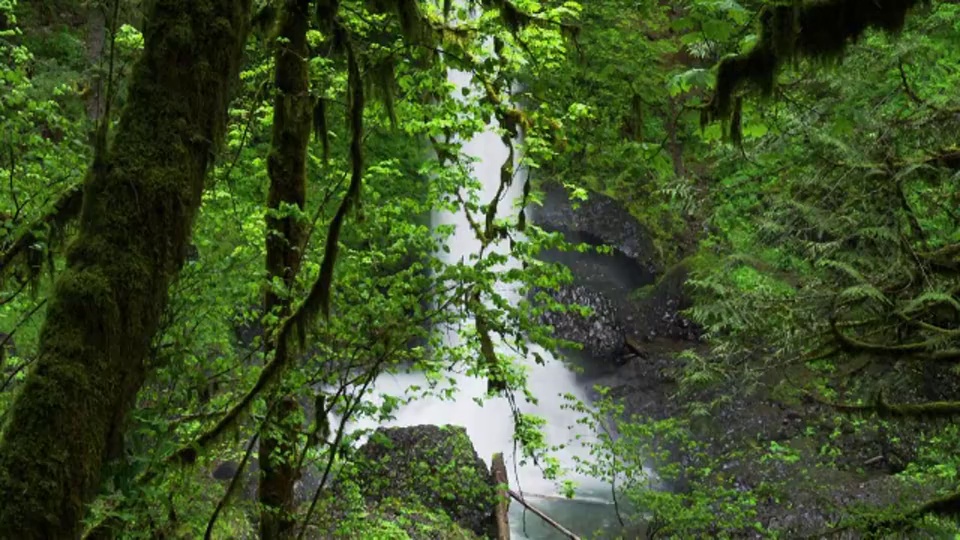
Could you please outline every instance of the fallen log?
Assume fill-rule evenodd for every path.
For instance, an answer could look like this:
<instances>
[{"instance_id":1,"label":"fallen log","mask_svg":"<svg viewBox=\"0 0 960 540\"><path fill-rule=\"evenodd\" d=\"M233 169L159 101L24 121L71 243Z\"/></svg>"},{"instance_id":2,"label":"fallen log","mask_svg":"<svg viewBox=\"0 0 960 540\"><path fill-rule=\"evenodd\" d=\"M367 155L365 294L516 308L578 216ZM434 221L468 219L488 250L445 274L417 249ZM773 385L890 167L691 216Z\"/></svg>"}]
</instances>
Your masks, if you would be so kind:
<instances>
[{"instance_id":1,"label":"fallen log","mask_svg":"<svg viewBox=\"0 0 960 540\"><path fill-rule=\"evenodd\" d=\"M524 492L524 498L533 498L554 501L559 501L573 503L599 505L608 506L613 505L613 502L601 500L571 498L560 495L541 494L537 493Z\"/></svg>"},{"instance_id":2,"label":"fallen log","mask_svg":"<svg viewBox=\"0 0 960 540\"><path fill-rule=\"evenodd\" d=\"M548 524L571 540L581 540L578 536L568 529L563 526L543 512L527 502L518 494L512 490L508 490L509 495L515 500L536 515Z\"/></svg>"}]
</instances>

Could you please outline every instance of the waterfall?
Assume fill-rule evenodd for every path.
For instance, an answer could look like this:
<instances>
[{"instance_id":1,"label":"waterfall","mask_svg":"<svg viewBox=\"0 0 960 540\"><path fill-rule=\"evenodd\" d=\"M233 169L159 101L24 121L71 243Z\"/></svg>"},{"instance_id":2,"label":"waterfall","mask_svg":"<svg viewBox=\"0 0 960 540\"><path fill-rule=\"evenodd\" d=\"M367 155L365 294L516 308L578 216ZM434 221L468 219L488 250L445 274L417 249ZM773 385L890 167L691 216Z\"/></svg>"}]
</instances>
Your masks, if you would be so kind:
<instances>
[{"instance_id":1,"label":"waterfall","mask_svg":"<svg viewBox=\"0 0 960 540\"><path fill-rule=\"evenodd\" d=\"M431 397L415 400L395 412L395 418L384 425L403 426L426 424L450 424L464 426L479 455L489 464L493 453L502 452L506 459L511 489L547 496L560 494L556 481L544 479L541 470L533 464L519 465L519 456L514 453L514 425L511 407L505 397L487 398L487 380L458 373L450 373L457 387L454 401ZM539 402L533 405L517 395L517 405L523 413L539 415L546 420L545 435L548 445L568 445L554 454L568 473L563 478L574 480L579 486L578 497L607 500L610 487L592 478L574 474L574 455L588 456L582 442L572 442L576 435L588 441L596 436L577 423L580 414L562 406L568 401L561 395L570 394L583 402L587 401L586 390L577 383L575 375L563 362L537 347L533 347L546 362L540 366L530 358L522 360L528 371L528 386ZM501 165L509 156L509 151L493 128L489 128L463 144L461 152L477 160L472 164L472 174L482 185L480 199L484 204L493 201L499 186ZM454 232L447 242L449 251L436 254L445 263L464 261L480 251L481 244L468 222L465 212L461 209L455 212L435 211L432 217L432 226L453 225ZM426 377L418 373L382 374L374 383L373 395L404 395L410 386L427 387ZM513 502L511 506L512 538L553 538L554 531L544 526L534 515L524 515L521 506ZM499 201L497 216L516 219L522 194L522 178L516 178ZM564 505L576 504L550 499L535 499L537 505L556 515L563 522ZM447 77L459 89L470 84L471 74L451 69ZM520 301L518 290L501 283L497 291L510 302ZM459 337L453 330L444 333L448 345L458 345ZM611 519L607 507L585 509L593 516L605 515ZM507 242L502 241L491 248L504 255L510 254ZM505 266L517 267L520 263L511 256ZM595 523L611 521L594 519Z\"/></svg>"}]
</instances>

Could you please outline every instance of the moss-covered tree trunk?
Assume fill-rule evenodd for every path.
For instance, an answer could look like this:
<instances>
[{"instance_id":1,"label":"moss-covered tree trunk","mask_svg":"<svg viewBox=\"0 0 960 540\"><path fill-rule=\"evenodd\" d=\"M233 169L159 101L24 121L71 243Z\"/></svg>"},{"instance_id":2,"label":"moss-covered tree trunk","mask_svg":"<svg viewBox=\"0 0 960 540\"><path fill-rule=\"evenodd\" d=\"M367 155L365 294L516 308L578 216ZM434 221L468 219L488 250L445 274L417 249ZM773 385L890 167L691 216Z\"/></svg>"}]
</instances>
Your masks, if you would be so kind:
<instances>
[{"instance_id":1,"label":"moss-covered tree trunk","mask_svg":"<svg viewBox=\"0 0 960 540\"><path fill-rule=\"evenodd\" d=\"M307 31L309 2L305 0L284 0L279 16L277 48L275 60L275 92L272 146L268 162L270 182L266 242L266 267L268 279L272 283L280 281L288 292L293 285L300 266L304 235L303 223L299 216L291 214L290 210L302 210L305 203L307 146L310 138L312 102L309 91ZM282 396L282 383L273 398L280 399L263 430L259 452L261 471L258 497L261 504L260 533L263 540L292 538L296 529L294 515L294 485L300 475L297 465L297 439L301 422L300 408L293 397ZM283 318L290 313L290 299L270 286L265 295L265 311ZM287 355L285 343L273 343L272 348L276 355Z\"/></svg>"},{"instance_id":2,"label":"moss-covered tree trunk","mask_svg":"<svg viewBox=\"0 0 960 540\"><path fill-rule=\"evenodd\" d=\"M16 399L0 442L0 539L75 539L78 535L85 504L97 493L109 443L118 440L124 420L145 377L144 358L167 301L168 287L179 271L201 195L208 166L225 127L230 85L237 77L249 13L249 0L154 0L144 31L145 47L134 73L112 147L97 158L85 181L78 235L66 252L66 267L57 279L40 339L39 356Z\"/></svg>"}]
</instances>

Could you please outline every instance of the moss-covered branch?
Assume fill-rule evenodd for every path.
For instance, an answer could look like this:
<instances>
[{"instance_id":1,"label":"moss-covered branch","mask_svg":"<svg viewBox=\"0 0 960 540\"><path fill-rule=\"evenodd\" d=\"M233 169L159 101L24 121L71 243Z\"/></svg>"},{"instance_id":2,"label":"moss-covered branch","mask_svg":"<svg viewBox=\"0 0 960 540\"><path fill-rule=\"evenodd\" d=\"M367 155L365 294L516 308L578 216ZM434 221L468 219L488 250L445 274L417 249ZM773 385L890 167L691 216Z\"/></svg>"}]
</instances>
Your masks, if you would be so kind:
<instances>
[{"instance_id":1,"label":"moss-covered branch","mask_svg":"<svg viewBox=\"0 0 960 540\"><path fill-rule=\"evenodd\" d=\"M870 522L866 528L876 534L883 534L891 532L902 531L911 527L925 516L934 515L944 517L955 517L960 515L960 491L931 500L912 510L899 516L891 518L884 518Z\"/></svg>"},{"instance_id":2,"label":"moss-covered branch","mask_svg":"<svg viewBox=\"0 0 960 540\"><path fill-rule=\"evenodd\" d=\"M759 40L749 52L725 58L717 67L715 95L710 104L703 110L702 123L719 120L731 123L730 130L735 139L739 128L740 107L737 102L738 91L751 84L764 95L771 95L780 68L789 62L803 58L826 59L841 57L848 46L856 41L871 27L896 33L903 27L908 11L927 0L825 0L801 2L764 7L760 17L761 24Z\"/></svg>"},{"instance_id":3,"label":"moss-covered branch","mask_svg":"<svg viewBox=\"0 0 960 540\"><path fill-rule=\"evenodd\" d=\"M44 252L33 247L38 238L37 233L46 226L56 231L62 231L68 223L78 216L81 209L83 194L81 186L77 185L69 188L60 195L48 212L26 227L20 235L0 245L3 250L0 254L0 284L9 272L18 267L26 270L26 278L35 279L39 275L45 256Z\"/></svg>"},{"instance_id":4,"label":"moss-covered branch","mask_svg":"<svg viewBox=\"0 0 960 540\"><path fill-rule=\"evenodd\" d=\"M350 92L350 100L349 115L351 130L350 156L351 162L351 181L343 200L329 226L324 255L318 279L304 303L304 316L308 319L320 311L325 317L329 317L330 294L336 261L339 251L339 238L342 227L347 215L352 208L359 203L363 174L363 152L362 148L363 138L364 88L356 55L352 47L348 47L348 85Z\"/></svg>"},{"instance_id":5,"label":"moss-covered branch","mask_svg":"<svg viewBox=\"0 0 960 540\"><path fill-rule=\"evenodd\" d=\"M951 348L945 349L938 349L943 343L943 335L927 340L908 343L893 343L889 344L869 342L850 336L841 329L841 324L834 319L830 323L832 333L841 348L849 352L861 352L870 353L882 357L906 358L925 361L950 363L955 362L960 362L960 349ZM956 330L937 328L938 333L951 335L957 332Z\"/></svg>"},{"instance_id":6,"label":"moss-covered branch","mask_svg":"<svg viewBox=\"0 0 960 540\"><path fill-rule=\"evenodd\" d=\"M838 526L832 527L827 531L822 531L803 538L811 540L823 538L837 538L848 532L867 533L869 538L879 537L884 539L892 534L904 534L916 528L923 518L931 515L948 518L960 516L960 490L944 496L932 499L912 509L890 516L888 511L878 516L857 516L844 519Z\"/></svg>"},{"instance_id":7,"label":"moss-covered branch","mask_svg":"<svg viewBox=\"0 0 960 540\"><path fill-rule=\"evenodd\" d=\"M960 401L950 401L928 402L913 404L895 404L887 401L882 392L878 392L872 403L860 404L856 405L830 402L808 393L809 397L819 403L845 413L876 414L883 418L923 418L927 419L954 418L960 415Z\"/></svg>"}]
</instances>

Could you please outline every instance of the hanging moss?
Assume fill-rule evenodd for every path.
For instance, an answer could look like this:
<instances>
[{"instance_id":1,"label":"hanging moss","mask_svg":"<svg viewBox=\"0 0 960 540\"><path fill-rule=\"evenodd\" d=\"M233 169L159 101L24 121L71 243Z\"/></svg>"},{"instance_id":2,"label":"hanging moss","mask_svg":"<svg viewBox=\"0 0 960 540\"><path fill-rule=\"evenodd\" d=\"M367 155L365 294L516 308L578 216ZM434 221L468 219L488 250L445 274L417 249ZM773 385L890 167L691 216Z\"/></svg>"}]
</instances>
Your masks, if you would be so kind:
<instances>
[{"instance_id":1,"label":"hanging moss","mask_svg":"<svg viewBox=\"0 0 960 540\"><path fill-rule=\"evenodd\" d=\"M960 416L960 402L948 401L919 403L913 404L892 404L887 402L881 393L877 397L874 409L878 415L883 418L894 418L901 417L931 420L941 418L955 418Z\"/></svg>"},{"instance_id":2,"label":"hanging moss","mask_svg":"<svg viewBox=\"0 0 960 540\"><path fill-rule=\"evenodd\" d=\"M390 13L395 13L401 30L405 37L414 42L421 42L428 34L429 23L421 11L417 0L367 0L366 5L372 12L381 14Z\"/></svg>"},{"instance_id":3,"label":"hanging moss","mask_svg":"<svg viewBox=\"0 0 960 540\"><path fill-rule=\"evenodd\" d=\"M365 84L367 93L378 97L383 104L392 127L396 128L397 124L397 119L394 102L394 96L396 84L395 67L395 62L394 57L390 56L380 60L368 68L365 79Z\"/></svg>"},{"instance_id":4,"label":"hanging moss","mask_svg":"<svg viewBox=\"0 0 960 540\"><path fill-rule=\"evenodd\" d=\"M730 130L738 129L739 114L734 95L745 86L751 85L768 97L773 91L776 75L783 64L805 58L819 60L834 59L842 56L847 46L857 41L867 29L874 28L897 33L904 25L907 14L911 9L929 0L827 0L765 7L760 17L760 37L753 49L747 53L726 58L717 67L716 92L712 101L703 112L701 119L702 124L718 120L730 122Z\"/></svg>"},{"instance_id":5,"label":"hanging moss","mask_svg":"<svg viewBox=\"0 0 960 540\"><path fill-rule=\"evenodd\" d=\"M499 10L501 20L506 28L512 32L517 32L534 21L533 17L519 9L509 0L484 0L483 4L486 8Z\"/></svg>"},{"instance_id":6,"label":"hanging moss","mask_svg":"<svg viewBox=\"0 0 960 540\"><path fill-rule=\"evenodd\" d=\"M316 0L315 5L315 10L318 28L323 34L333 39L333 46L335 50L340 50L342 43L338 40L342 34L336 30L337 25L336 20L339 10L340 0Z\"/></svg>"},{"instance_id":7,"label":"hanging moss","mask_svg":"<svg viewBox=\"0 0 960 540\"><path fill-rule=\"evenodd\" d=\"M53 257L56 248L60 246L65 236L65 229L77 216L80 212L82 200L82 187L77 185L69 188L59 197L48 212L37 219L12 238L0 237L0 286L12 271L16 271L18 279L29 281L35 286L43 268L53 269ZM45 241L42 248L37 244L40 239Z\"/></svg>"},{"instance_id":8,"label":"hanging moss","mask_svg":"<svg viewBox=\"0 0 960 540\"><path fill-rule=\"evenodd\" d=\"M323 162L326 163L329 161L330 153L330 148L329 131L327 126L326 99L321 97L317 99L312 113L314 136L321 141Z\"/></svg>"}]
</instances>

